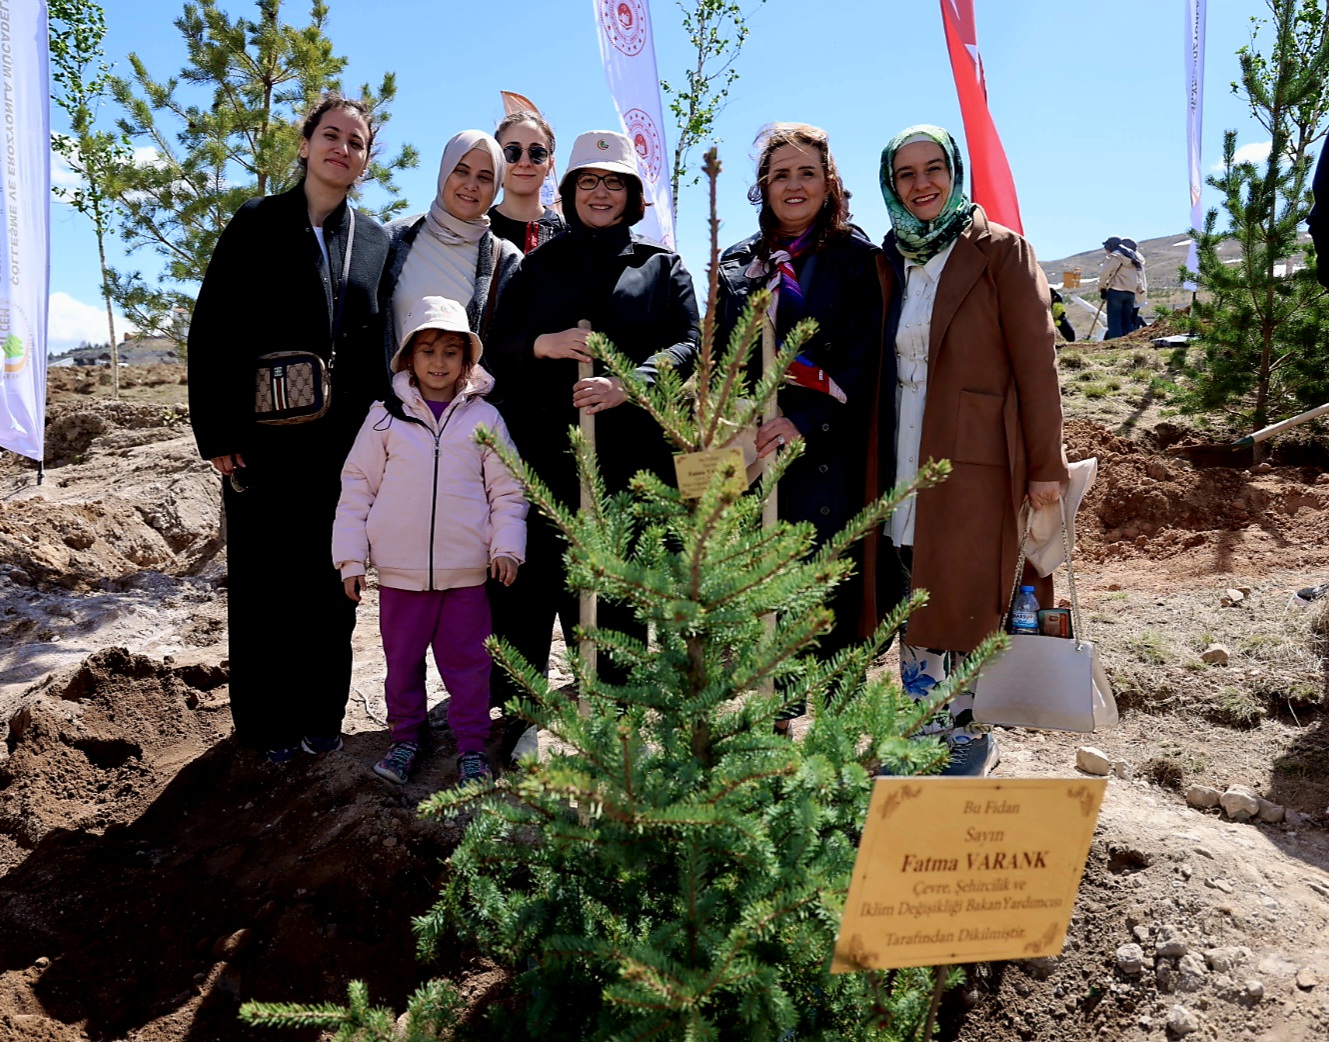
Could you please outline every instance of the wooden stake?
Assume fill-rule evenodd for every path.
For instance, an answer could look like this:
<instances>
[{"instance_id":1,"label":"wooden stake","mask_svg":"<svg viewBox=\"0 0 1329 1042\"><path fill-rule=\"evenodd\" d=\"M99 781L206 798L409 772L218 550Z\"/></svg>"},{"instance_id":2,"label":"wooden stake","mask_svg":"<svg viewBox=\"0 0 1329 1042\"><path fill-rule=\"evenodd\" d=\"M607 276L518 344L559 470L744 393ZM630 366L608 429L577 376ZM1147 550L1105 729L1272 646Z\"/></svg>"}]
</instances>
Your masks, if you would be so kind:
<instances>
[{"instance_id":1,"label":"wooden stake","mask_svg":"<svg viewBox=\"0 0 1329 1042\"><path fill-rule=\"evenodd\" d=\"M775 366L776 352L774 323L768 315L762 319L762 375L772 372ZM762 518L763 530L770 530L776 524L778 517L778 488L771 488L763 505ZM773 394L764 405L763 422L771 422L778 415L777 396ZM767 637L772 639L776 631L776 618L774 613L768 613L763 619ZM769 678L762 682L762 693L774 693L774 680ZM773 467L779 450L765 458L765 468L768 472Z\"/></svg>"},{"instance_id":2,"label":"wooden stake","mask_svg":"<svg viewBox=\"0 0 1329 1042\"><path fill-rule=\"evenodd\" d=\"M585 629L594 628L597 620L597 595L592 591L583 591L579 596L579 625ZM596 455L596 430L595 417L584 408L579 413L580 430L592 456ZM595 674L597 667L597 655L595 646L591 641L584 639L579 642L578 652L588 674ZM584 480L580 486L580 506L583 512L592 508L592 492ZM578 380L585 380L594 376L594 363L590 361L579 362ZM583 319L578 322L578 328L588 330L592 328L590 321ZM578 700L583 715L588 714L588 707L584 697Z\"/></svg>"}]
</instances>

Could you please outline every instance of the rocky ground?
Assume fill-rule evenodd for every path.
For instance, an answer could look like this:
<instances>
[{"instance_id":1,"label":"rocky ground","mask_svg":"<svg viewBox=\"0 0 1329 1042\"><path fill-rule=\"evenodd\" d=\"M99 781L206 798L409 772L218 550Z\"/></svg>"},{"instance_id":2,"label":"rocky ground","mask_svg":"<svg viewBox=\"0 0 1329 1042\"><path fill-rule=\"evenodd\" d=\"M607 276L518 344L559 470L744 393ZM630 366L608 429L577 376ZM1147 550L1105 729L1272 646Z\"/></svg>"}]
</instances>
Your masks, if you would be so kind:
<instances>
[{"instance_id":1,"label":"rocky ground","mask_svg":"<svg viewBox=\"0 0 1329 1042\"><path fill-rule=\"evenodd\" d=\"M416 963L408 919L427 908L456 827L415 818L414 804L455 777L447 743L403 793L368 772L385 743L374 591L362 606L346 750L278 774L231 745L226 698L225 566L217 531L217 482L194 454L178 366L123 370L121 401L106 401L97 371L53 370L46 479L12 456L0 457L0 1039L184 1042L280 1037L240 1027L234 1013L242 998L339 1000L349 979L366 979L375 1001L397 1007L427 972L447 974L477 1007L503 994L504 974L466 950L427 970ZM1079 517L1080 597L1091 633L1101 643L1123 710L1122 727L1092 737L1002 731L1000 776L1072 775L1085 742L1102 752L1079 762L1110 773L1108 791L1064 954L1047 960L978 966L943 1008L942 1037L970 1042L1024 1039L1324 1039L1329 1033L1329 728L1325 721L1324 612L1291 598L1296 589L1329 580L1329 476L1303 453L1253 470L1240 466L1198 469L1168 451L1193 436L1179 418L1161 418L1144 382L1127 421L1069 395L1071 456L1098 455L1102 469ZM1226 801L1235 813L1207 804L1233 786L1246 787L1257 816L1245 821L1235 793Z\"/></svg>"}]
</instances>

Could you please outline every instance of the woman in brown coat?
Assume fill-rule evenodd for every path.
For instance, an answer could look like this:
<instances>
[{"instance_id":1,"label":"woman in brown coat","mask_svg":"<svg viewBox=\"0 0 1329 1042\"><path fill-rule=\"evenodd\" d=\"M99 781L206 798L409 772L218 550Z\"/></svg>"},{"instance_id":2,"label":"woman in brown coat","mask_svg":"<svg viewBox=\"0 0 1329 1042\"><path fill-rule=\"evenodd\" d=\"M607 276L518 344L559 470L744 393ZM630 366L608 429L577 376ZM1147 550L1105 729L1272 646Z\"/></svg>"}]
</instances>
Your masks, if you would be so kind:
<instances>
[{"instance_id":1,"label":"woman in brown coat","mask_svg":"<svg viewBox=\"0 0 1329 1042\"><path fill-rule=\"evenodd\" d=\"M929 590L930 601L911 616L901 649L902 680L912 697L921 698L950 672L953 663L999 626L1018 556L1017 517L1026 498L1036 508L1054 503L1067 476L1062 448L1062 418L1047 284L1028 243L1014 231L988 221L982 209L964 197L962 161L953 138L942 128L918 125L898 134L882 152L881 187L894 226L884 242L889 292L886 347L897 355L897 386L881 388L883 413L895 395L895 476L910 481L923 461L947 459L953 464L950 478L901 507L887 527L895 552L884 554L899 593L912 586ZM972 723L972 696L960 695L924 729L950 744L951 759L943 774L983 775L998 761L995 739Z\"/></svg>"}]
</instances>

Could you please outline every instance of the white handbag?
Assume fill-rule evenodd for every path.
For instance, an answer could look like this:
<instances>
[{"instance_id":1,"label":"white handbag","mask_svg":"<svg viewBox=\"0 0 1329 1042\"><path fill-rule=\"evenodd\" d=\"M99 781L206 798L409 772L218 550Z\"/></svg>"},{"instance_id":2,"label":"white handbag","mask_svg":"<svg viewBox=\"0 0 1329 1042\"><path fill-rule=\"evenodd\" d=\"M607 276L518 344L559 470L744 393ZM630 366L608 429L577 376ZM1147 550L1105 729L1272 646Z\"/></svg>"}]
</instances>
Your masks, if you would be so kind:
<instances>
[{"instance_id":1,"label":"white handbag","mask_svg":"<svg viewBox=\"0 0 1329 1042\"><path fill-rule=\"evenodd\" d=\"M1095 645L1084 636L1076 589L1074 569L1063 500L1061 507L1062 532L1072 608L1072 638L1037 635L1015 635L1006 651L997 653L983 666L973 686L973 720L984 724L1090 733L1097 729L1116 727L1120 721L1112 690ZM1024 568L1029 529L1026 523L1009 604L1014 600ZM1001 627L1005 629L1007 614L1003 614Z\"/></svg>"}]
</instances>

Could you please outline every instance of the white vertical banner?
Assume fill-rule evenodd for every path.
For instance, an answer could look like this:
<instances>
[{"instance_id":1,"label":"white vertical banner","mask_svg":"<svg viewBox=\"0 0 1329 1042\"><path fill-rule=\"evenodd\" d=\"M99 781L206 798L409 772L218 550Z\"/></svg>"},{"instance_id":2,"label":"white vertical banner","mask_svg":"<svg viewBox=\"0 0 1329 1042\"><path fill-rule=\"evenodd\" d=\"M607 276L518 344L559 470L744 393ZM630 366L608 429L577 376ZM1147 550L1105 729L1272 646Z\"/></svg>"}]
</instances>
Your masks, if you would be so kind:
<instances>
[{"instance_id":1,"label":"white vertical banner","mask_svg":"<svg viewBox=\"0 0 1329 1042\"><path fill-rule=\"evenodd\" d=\"M648 0L593 0L601 54L611 92L624 129L636 152L648 203L646 214L638 229L646 236L674 248L673 207L663 109Z\"/></svg>"},{"instance_id":2,"label":"white vertical banner","mask_svg":"<svg viewBox=\"0 0 1329 1042\"><path fill-rule=\"evenodd\" d=\"M49 215L50 183L49 62L46 0L0 0L0 195L0 446L38 461L43 458L47 353L46 349L49 276Z\"/></svg>"},{"instance_id":3,"label":"white vertical banner","mask_svg":"<svg viewBox=\"0 0 1329 1042\"><path fill-rule=\"evenodd\" d=\"M1186 0L1186 35L1185 58L1187 100L1187 141L1190 195L1191 203L1190 226L1198 231L1203 229L1204 214L1201 200L1204 180L1201 164L1204 62L1207 0ZM1189 271L1198 271L1197 245L1193 239L1188 249L1186 264ZM1195 282L1188 281L1181 287L1194 292L1197 288Z\"/></svg>"}]
</instances>

